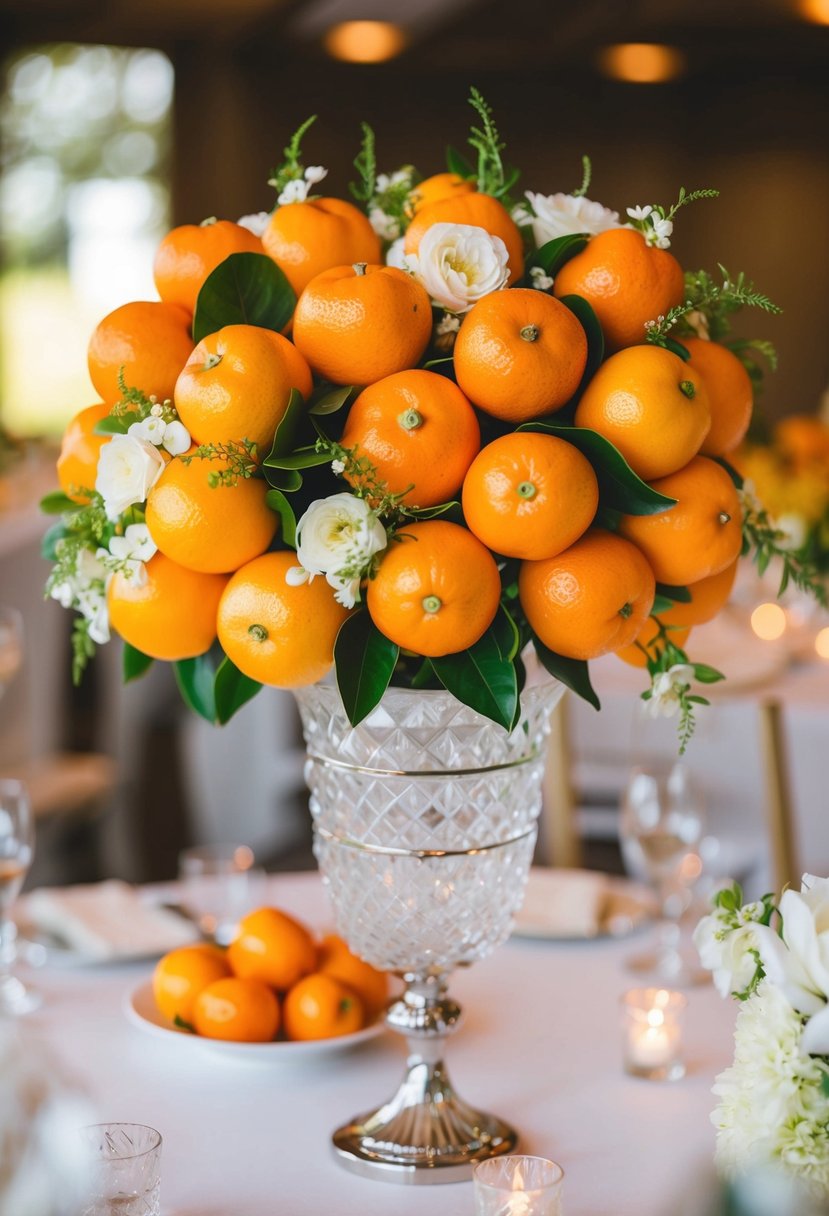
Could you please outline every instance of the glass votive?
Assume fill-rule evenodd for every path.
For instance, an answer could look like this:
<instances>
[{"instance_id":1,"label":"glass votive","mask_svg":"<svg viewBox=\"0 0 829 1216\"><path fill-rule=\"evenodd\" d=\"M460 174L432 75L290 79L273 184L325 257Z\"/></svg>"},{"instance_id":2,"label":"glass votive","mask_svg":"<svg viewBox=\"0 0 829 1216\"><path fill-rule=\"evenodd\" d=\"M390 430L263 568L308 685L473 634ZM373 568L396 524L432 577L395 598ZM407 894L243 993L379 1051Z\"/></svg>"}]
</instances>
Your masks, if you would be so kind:
<instances>
[{"instance_id":1,"label":"glass votive","mask_svg":"<svg viewBox=\"0 0 829 1216\"><path fill-rule=\"evenodd\" d=\"M685 1068L682 1058L681 1020L688 1000L680 993L662 988L647 988L627 990L622 999L622 1023L624 1067L627 1074L651 1080L676 1080L685 1075Z\"/></svg>"},{"instance_id":2,"label":"glass votive","mask_svg":"<svg viewBox=\"0 0 829 1216\"><path fill-rule=\"evenodd\" d=\"M125 1123L109 1123L84 1127L81 1134L88 1161L88 1194L79 1216L160 1216L160 1170L162 1138L159 1132L145 1125Z\"/></svg>"},{"instance_id":3,"label":"glass votive","mask_svg":"<svg viewBox=\"0 0 829 1216\"><path fill-rule=\"evenodd\" d=\"M564 1172L559 1164L551 1160L533 1156L514 1155L494 1158L478 1163L473 1170L476 1216L561 1216L561 1201Z\"/></svg>"},{"instance_id":4,"label":"glass votive","mask_svg":"<svg viewBox=\"0 0 829 1216\"><path fill-rule=\"evenodd\" d=\"M232 939L241 918L264 901L266 888L266 877L263 870L254 866L254 853L247 845L205 845L185 850L179 856L179 879L182 885L182 902L203 933L222 945L227 945Z\"/></svg>"}]
</instances>

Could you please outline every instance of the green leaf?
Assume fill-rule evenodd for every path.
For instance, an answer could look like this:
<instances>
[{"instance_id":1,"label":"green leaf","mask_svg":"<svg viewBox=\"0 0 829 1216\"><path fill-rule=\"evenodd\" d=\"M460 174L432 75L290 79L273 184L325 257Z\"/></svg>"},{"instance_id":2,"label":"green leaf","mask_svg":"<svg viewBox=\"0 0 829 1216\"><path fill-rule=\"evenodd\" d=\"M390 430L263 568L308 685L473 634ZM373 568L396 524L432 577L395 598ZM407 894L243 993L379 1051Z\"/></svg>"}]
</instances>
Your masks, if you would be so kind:
<instances>
[{"instance_id":1,"label":"green leaf","mask_svg":"<svg viewBox=\"0 0 829 1216\"><path fill-rule=\"evenodd\" d=\"M453 522L463 524L464 518L461 504L457 501L452 501L431 507L423 508L407 508L407 512L413 519L424 520L445 516Z\"/></svg>"},{"instance_id":2,"label":"green leaf","mask_svg":"<svg viewBox=\"0 0 829 1216\"><path fill-rule=\"evenodd\" d=\"M705 664L697 663L693 665L695 677L698 682L706 684L710 684L718 682L726 678L723 674L714 668Z\"/></svg>"},{"instance_id":3,"label":"green leaf","mask_svg":"<svg viewBox=\"0 0 829 1216\"><path fill-rule=\"evenodd\" d=\"M591 684L587 662L561 656L548 648L533 634L533 644L540 661L548 672L589 703L597 710L601 709L600 701Z\"/></svg>"},{"instance_id":4,"label":"green leaf","mask_svg":"<svg viewBox=\"0 0 829 1216\"><path fill-rule=\"evenodd\" d=\"M348 618L340 628L335 642L334 653L337 684L349 720L354 727L364 719L380 701L388 686L399 656L399 646L388 639L375 626L367 610L363 609Z\"/></svg>"},{"instance_id":5,"label":"green leaf","mask_svg":"<svg viewBox=\"0 0 829 1216\"><path fill-rule=\"evenodd\" d=\"M318 451L315 446L307 446L282 455L271 455L264 463L267 468L275 468L285 470L296 470L314 467L330 463L332 458L330 452Z\"/></svg>"},{"instance_id":6,"label":"green leaf","mask_svg":"<svg viewBox=\"0 0 829 1216\"><path fill-rule=\"evenodd\" d=\"M453 356L443 356L430 360L422 365L423 370L429 370L441 366L454 363Z\"/></svg>"},{"instance_id":7,"label":"green leaf","mask_svg":"<svg viewBox=\"0 0 829 1216\"><path fill-rule=\"evenodd\" d=\"M722 457L714 457L713 459L724 468L729 475L733 483L738 490L742 490L744 483L744 479L734 466L730 464L727 460Z\"/></svg>"},{"instance_id":8,"label":"green leaf","mask_svg":"<svg viewBox=\"0 0 829 1216\"><path fill-rule=\"evenodd\" d=\"M582 251L588 243L588 237L583 234L568 234L545 243L532 255L527 264L527 271L534 267L540 267L549 277L554 277L565 263Z\"/></svg>"},{"instance_id":9,"label":"green leaf","mask_svg":"<svg viewBox=\"0 0 829 1216\"><path fill-rule=\"evenodd\" d=\"M131 411L120 415L108 415L98 421L93 429L93 433L101 435L111 435L126 434L131 424L141 421L139 413Z\"/></svg>"},{"instance_id":10,"label":"green leaf","mask_svg":"<svg viewBox=\"0 0 829 1216\"><path fill-rule=\"evenodd\" d=\"M195 1028L192 1024L186 1021L177 1014L176 1014L173 1020L174 1025L179 1029L194 1034L196 1033Z\"/></svg>"},{"instance_id":11,"label":"green leaf","mask_svg":"<svg viewBox=\"0 0 829 1216\"><path fill-rule=\"evenodd\" d=\"M576 396L580 395L587 383L592 377L604 358L605 343L602 329L596 313L588 301L577 295L568 295L560 298L560 303L564 304L577 318L585 332L588 344L588 355L584 373Z\"/></svg>"},{"instance_id":12,"label":"green leaf","mask_svg":"<svg viewBox=\"0 0 829 1216\"><path fill-rule=\"evenodd\" d=\"M624 514L645 515L662 513L676 504L676 500L659 493L637 476L617 448L604 437L593 430L538 420L522 424L517 430L554 435L569 442L584 454L596 470L600 486L602 506L618 510Z\"/></svg>"},{"instance_id":13,"label":"green leaf","mask_svg":"<svg viewBox=\"0 0 829 1216\"><path fill-rule=\"evenodd\" d=\"M829 1070L824 1070L821 1079L821 1089L824 1097L829 1098Z\"/></svg>"},{"instance_id":14,"label":"green leaf","mask_svg":"<svg viewBox=\"0 0 829 1216\"><path fill-rule=\"evenodd\" d=\"M269 256L262 254L245 252L232 254L217 266L206 279L198 294L193 324L193 338L196 343L227 325L244 324L257 326L281 332L290 321L296 304L296 295L283 272Z\"/></svg>"},{"instance_id":15,"label":"green leaf","mask_svg":"<svg viewBox=\"0 0 829 1216\"><path fill-rule=\"evenodd\" d=\"M208 653L197 657L176 661L173 665L175 679L182 697L188 707L213 725L216 721L216 708L214 690L214 666Z\"/></svg>"},{"instance_id":16,"label":"green leaf","mask_svg":"<svg viewBox=\"0 0 829 1216\"><path fill-rule=\"evenodd\" d=\"M264 461L264 465L270 467L284 467L278 464L274 466L274 462L292 452L294 447L297 433L306 412L305 402L300 392L296 389L292 389L283 415L276 427L270 452Z\"/></svg>"},{"instance_id":17,"label":"green leaf","mask_svg":"<svg viewBox=\"0 0 829 1216\"><path fill-rule=\"evenodd\" d=\"M667 597L657 594L655 597L650 613L651 616L659 616L663 613L669 611L673 606L674 602Z\"/></svg>"},{"instance_id":18,"label":"green leaf","mask_svg":"<svg viewBox=\"0 0 829 1216\"><path fill-rule=\"evenodd\" d=\"M690 353L686 346L676 339L669 337L664 337L663 342L665 348L678 356L686 362L690 360Z\"/></svg>"},{"instance_id":19,"label":"green leaf","mask_svg":"<svg viewBox=\"0 0 829 1216\"><path fill-rule=\"evenodd\" d=\"M122 663L123 683L128 683L140 677L146 673L154 662L153 658L140 651L125 641L123 650Z\"/></svg>"},{"instance_id":20,"label":"green leaf","mask_svg":"<svg viewBox=\"0 0 829 1216\"><path fill-rule=\"evenodd\" d=\"M688 587L684 586L674 586L661 583L656 583L656 594L673 602L680 603L692 603L692 596Z\"/></svg>"},{"instance_id":21,"label":"green leaf","mask_svg":"<svg viewBox=\"0 0 829 1216\"><path fill-rule=\"evenodd\" d=\"M226 724L241 707L258 694L263 686L240 671L226 655L215 672L213 691L214 695L215 719L221 725Z\"/></svg>"},{"instance_id":22,"label":"green leaf","mask_svg":"<svg viewBox=\"0 0 829 1216\"><path fill-rule=\"evenodd\" d=\"M312 395L308 409L309 415L322 416L335 413L352 402L361 391L360 387L352 385L346 386L333 386L328 383L320 386Z\"/></svg>"},{"instance_id":23,"label":"green leaf","mask_svg":"<svg viewBox=\"0 0 829 1216\"><path fill-rule=\"evenodd\" d=\"M48 561L55 561L57 558L57 543L68 535L68 530L62 521L58 521L49 528L44 535L41 542L41 556Z\"/></svg>"},{"instance_id":24,"label":"green leaf","mask_svg":"<svg viewBox=\"0 0 829 1216\"><path fill-rule=\"evenodd\" d=\"M77 503L62 491L56 490L47 494L40 500L39 507L42 512L48 514L63 514L67 512L79 510L82 504Z\"/></svg>"},{"instance_id":25,"label":"green leaf","mask_svg":"<svg viewBox=\"0 0 829 1216\"><path fill-rule=\"evenodd\" d=\"M504 658L499 640L502 627L493 623L475 645L464 651L432 659L432 666L443 686L461 702L509 731L513 728L519 709L519 702L516 669L512 662Z\"/></svg>"},{"instance_id":26,"label":"green leaf","mask_svg":"<svg viewBox=\"0 0 829 1216\"><path fill-rule=\"evenodd\" d=\"M269 485L285 493L295 492L302 487L303 479L300 473L295 470L284 470L266 467L262 469Z\"/></svg>"},{"instance_id":27,"label":"green leaf","mask_svg":"<svg viewBox=\"0 0 829 1216\"><path fill-rule=\"evenodd\" d=\"M502 603L490 628L502 657L507 661L512 662L518 653L520 645L520 634L516 623L507 609Z\"/></svg>"},{"instance_id":28,"label":"green leaf","mask_svg":"<svg viewBox=\"0 0 829 1216\"><path fill-rule=\"evenodd\" d=\"M283 492L277 488L271 488L266 495L265 501L267 506L278 514L280 521L280 529L281 539L292 548L296 548L296 516L291 505Z\"/></svg>"},{"instance_id":29,"label":"green leaf","mask_svg":"<svg viewBox=\"0 0 829 1216\"><path fill-rule=\"evenodd\" d=\"M463 154L452 146L448 146L446 150L446 163L449 171L456 174L462 178L469 179L475 178L476 174L474 168Z\"/></svg>"}]
</instances>

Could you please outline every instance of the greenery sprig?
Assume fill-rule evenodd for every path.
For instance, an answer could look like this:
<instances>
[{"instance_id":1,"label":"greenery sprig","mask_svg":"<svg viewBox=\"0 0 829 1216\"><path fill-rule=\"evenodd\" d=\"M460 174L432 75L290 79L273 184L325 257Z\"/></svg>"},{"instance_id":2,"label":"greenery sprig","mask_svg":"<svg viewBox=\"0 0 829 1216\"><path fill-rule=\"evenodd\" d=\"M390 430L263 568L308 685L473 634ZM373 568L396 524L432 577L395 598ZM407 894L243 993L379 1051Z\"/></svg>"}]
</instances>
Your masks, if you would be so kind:
<instances>
[{"instance_id":1,"label":"greenery sprig","mask_svg":"<svg viewBox=\"0 0 829 1216\"><path fill-rule=\"evenodd\" d=\"M361 149L353 163L361 180L357 183L349 183L349 189L353 197L360 202L368 204L374 199L376 192L376 167L375 134L369 123L361 122L362 134Z\"/></svg>"},{"instance_id":2,"label":"greenery sprig","mask_svg":"<svg viewBox=\"0 0 829 1216\"><path fill-rule=\"evenodd\" d=\"M592 163L589 156L583 154L582 159L583 174L582 182L579 188L573 191L573 197L584 197L589 188L592 177Z\"/></svg>"},{"instance_id":3,"label":"greenery sprig","mask_svg":"<svg viewBox=\"0 0 829 1216\"><path fill-rule=\"evenodd\" d=\"M687 192L684 187L680 187L677 200L666 213L662 207L658 205L654 208L665 220L672 221L681 208L695 201L707 198L715 198L719 196L719 189L703 189Z\"/></svg>"},{"instance_id":4,"label":"greenery sprig","mask_svg":"<svg viewBox=\"0 0 829 1216\"><path fill-rule=\"evenodd\" d=\"M786 535L777 528L764 507L756 500L751 492L744 487L741 496L743 511L743 536L742 555L752 557L760 575L765 573L773 559L781 561L781 578L777 593L779 599L791 584L813 597L824 608L829 607L826 584L812 555L803 550L794 550L785 547Z\"/></svg>"},{"instance_id":5,"label":"greenery sprig","mask_svg":"<svg viewBox=\"0 0 829 1216\"><path fill-rule=\"evenodd\" d=\"M676 702L679 714L678 727L679 755L684 754L696 728L695 708L711 704L707 698L692 691L692 685L683 672L674 672L675 668L689 668L695 681L702 684L712 684L725 678L721 672L706 664L692 662L686 653L670 637L671 626L667 626L654 616L658 629L657 637L648 648L639 646L645 655L647 669L651 678L651 687L641 694L642 700L647 701L667 695ZM660 686L663 682L668 685L667 691Z\"/></svg>"},{"instance_id":6,"label":"greenery sprig","mask_svg":"<svg viewBox=\"0 0 829 1216\"><path fill-rule=\"evenodd\" d=\"M288 144L283 150L283 160L279 167L273 169L267 183L274 187L279 196L290 181L303 179L304 173L304 166L301 162L301 144L306 133L316 120L318 115L312 115L299 126L292 136Z\"/></svg>"},{"instance_id":7,"label":"greenery sprig","mask_svg":"<svg viewBox=\"0 0 829 1216\"><path fill-rule=\"evenodd\" d=\"M519 170L504 166L501 154L506 146L500 137L494 122L491 108L477 89L472 86L468 101L480 118L481 126L471 128L468 143L477 153L477 185L479 190L507 204L510 191L520 176Z\"/></svg>"},{"instance_id":8,"label":"greenery sprig","mask_svg":"<svg viewBox=\"0 0 829 1216\"><path fill-rule=\"evenodd\" d=\"M60 584L73 583L82 551L87 550L93 554L100 548L105 548L116 531L115 525L107 517L101 494L85 489L89 503L63 515L60 527L62 533L54 543L54 564L46 584L47 597ZM80 615L75 618L71 637L73 685L79 685L86 667L96 652L96 646L89 634L90 620ZM103 579L99 589L103 593Z\"/></svg>"},{"instance_id":9,"label":"greenery sprig","mask_svg":"<svg viewBox=\"0 0 829 1216\"><path fill-rule=\"evenodd\" d=\"M235 486L240 479L249 479L260 474L259 466L256 458L258 449L257 444L246 438L240 441L232 441L222 444L202 444L191 452L178 458L187 466L195 459L211 461L220 460L226 463L227 468L209 471L207 478L208 485L212 488Z\"/></svg>"},{"instance_id":10,"label":"greenery sprig","mask_svg":"<svg viewBox=\"0 0 829 1216\"><path fill-rule=\"evenodd\" d=\"M701 314L705 321L708 336L718 342L730 332L730 316L745 307L755 307L774 315L783 311L748 280L742 271L733 277L722 264L718 265L722 281L718 283L714 277L705 270L685 273L685 301L669 310L667 314L647 324L647 341L659 344L677 324L692 314ZM762 353L776 359L772 343L763 343ZM694 326L688 323L681 329L688 334L695 332Z\"/></svg>"},{"instance_id":11,"label":"greenery sprig","mask_svg":"<svg viewBox=\"0 0 829 1216\"><path fill-rule=\"evenodd\" d=\"M160 403L155 395L148 395L137 386L127 386L125 378L125 369L123 365L119 368L117 379L120 397L110 410L111 416L122 417L128 414L136 414L136 421L142 421L155 411L166 422L170 422L178 419L178 414L171 400L166 398Z\"/></svg>"},{"instance_id":12,"label":"greenery sprig","mask_svg":"<svg viewBox=\"0 0 829 1216\"><path fill-rule=\"evenodd\" d=\"M380 478L376 467L366 456L357 456L357 448L348 448L335 441L320 435L316 441L316 450L330 457L335 472L347 479L355 495L368 501L377 516L384 518L388 530L392 535L403 519L412 517L402 504L402 500L412 487L398 493L391 493L386 482Z\"/></svg>"}]
</instances>

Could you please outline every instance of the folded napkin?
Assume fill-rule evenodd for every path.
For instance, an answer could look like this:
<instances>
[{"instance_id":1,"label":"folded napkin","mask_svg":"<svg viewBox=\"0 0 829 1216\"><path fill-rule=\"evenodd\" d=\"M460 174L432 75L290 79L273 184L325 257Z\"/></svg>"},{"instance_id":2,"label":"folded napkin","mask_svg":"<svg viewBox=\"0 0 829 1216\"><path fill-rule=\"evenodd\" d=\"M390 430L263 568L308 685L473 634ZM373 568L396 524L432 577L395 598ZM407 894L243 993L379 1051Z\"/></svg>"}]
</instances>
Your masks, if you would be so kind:
<instances>
[{"instance_id":1,"label":"folded napkin","mask_svg":"<svg viewBox=\"0 0 829 1216\"><path fill-rule=\"evenodd\" d=\"M70 949L90 959L101 960L156 955L197 940L199 936L197 928L175 913L145 901L133 887L121 881L111 880L102 883L61 888L43 888L33 891L21 901L23 919L34 928L59 938Z\"/></svg>"},{"instance_id":2,"label":"folded napkin","mask_svg":"<svg viewBox=\"0 0 829 1216\"><path fill-rule=\"evenodd\" d=\"M608 900L608 878L604 874L586 870L533 868L530 873L524 904L516 918L519 925L561 937L592 937L601 931Z\"/></svg>"}]
</instances>

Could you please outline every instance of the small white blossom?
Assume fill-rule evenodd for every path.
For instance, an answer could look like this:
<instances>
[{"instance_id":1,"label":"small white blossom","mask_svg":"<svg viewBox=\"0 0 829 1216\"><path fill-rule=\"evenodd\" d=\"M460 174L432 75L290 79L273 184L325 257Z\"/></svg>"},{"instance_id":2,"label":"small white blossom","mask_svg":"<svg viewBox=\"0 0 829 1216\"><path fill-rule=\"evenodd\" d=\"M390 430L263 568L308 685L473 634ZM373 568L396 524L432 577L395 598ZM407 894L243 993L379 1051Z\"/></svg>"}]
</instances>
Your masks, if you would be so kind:
<instances>
[{"instance_id":1,"label":"small white blossom","mask_svg":"<svg viewBox=\"0 0 829 1216\"><path fill-rule=\"evenodd\" d=\"M681 694L688 689L694 677L694 670L692 666L680 663L674 665L666 671L657 674L653 680L651 697L646 703L650 716L655 718L661 716L669 717L679 713L681 706Z\"/></svg>"},{"instance_id":2,"label":"small white blossom","mask_svg":"<svg viewBox=\"0 0 829 1216\"><path fill-rule=\"evenodd\" d=\"M618 213L582 196L560 193L547 196L529 191L525 195L530 207L521 204L513 211L513 218L521 225L531 225L535 242L538 247L554 239L568 235L582 233L597 235L606 230L620 226Z\"/></svg>"},{"instance_id":3,"label":"small white blossom","mask_svg":"<svg viewBox=\"0 0 829 1216\"><path fill-rule=\"evenodd\" d=\"M803 516L795 512L787 512L775 518L773 522L774 529L778 534L778 544L781 549L794 552L802 548L806 541L808 533L808 525Z\"/></svg>"},{"instance_id":4,"label":"small white blossom","mask_svg":"<svg viewBox=\"0 0 829 1216\"><path fill-rule=\"evenodd\" d=\"M651 216L651 230L645 234L647 243L655 246L660 249L666 249L670 247L670 237L673 231L673 222L665 218L655 217Z\"/></svg>"},{"instance_id":5,"label":"small white blossom","mask_svg":"<svg viewBox=\"0 0 829 1216\"><path fill-rule=\"evenodd\" d=\"M346 578L329 573L326 576L326 580L335 592L334 599L345 608L350 609L355 606L359 597L361 581L360 577Z\"/></svg>"},{"instance_id":6,"label":"small white blossom","mask_svg":"<svg viewBox=\"0 0 829 1216\"><path fill-rule=\"evenodd\" d=\"M711 914L701 919L693 933L693 942L698 951L703 967L712 972L714 983L720 995L725 997L733 993L743 993L751 984L757 971L758 961L756 951L757 947L752 925L760 919L764 911L762 902L751 906L756 915L748 916L746 908L737 913L722 907L716 907Z\"/></svg>"},{"instance_id":7,"label":"small white blossom","mask_svg":"<svg viewBox=\"0 0 829 1216\"><path fill-rule=\"evenodd\" d=\"M553 285L554 279L544 271L542 267L538 266L533 266L530 271L530 276L532 287L541 291L548 291Z\"/></svg>"},{"instance_id":8,"label":"small white blossom","mask_svg":"<svg viewBox=\"0 0 829 1216\"><path fill-rule=\"evenodd\" d=\"M286 583L290 586L300 586L310 581L312 577L302 566L292 566L286 571L285 578Z\"/></svg>"},{"instance_id":9,"label":"small white blossom","mask_svg":"<svg viewBox=\"0 0 829 1216\"><path fill-rule=\"evenodd\" d=\"M743 515L746 516L754 516L760 513L763 509L762 504L757 494L755 483L750 479L744 479L742 487L738 491L738 495Z\"/></svg>"},{"instance_id":10,"label":"small white blossom","mask_svg":"<svg viewBox=\"0 0 829 1216\"><path fill-rule=\"evenodd\" d=\"M650 205L630 207L626 209L626 213L633 221L644 222L650 216L654 208Z\"/></svg>"},{"instance_id":11,"label":"small white blossom","mask_svg":"<svg viewBox=\"0 0 829 1216\"><path fill-rule=\"evenodd\" d=\"M436 326L435 331L437 335L442 336L457 333L460 327L460 319L456 314L445 311Z\"/></svg>"},{"instance_id":12,"label":"small white blossom","mask_svg":"<svg viewBox=\"0 0 829 1216\"><path fill-rule=\"evenodd\" d=\"M248 214L239 218L237 222L239 226L245 228L256 236L261 237L268 226L271 216L271 212L261 211L260 212Z\"/></svg>"},{"instance_id":13,"label":"small white blossom","mask_svg":"<svg viewBox=\"0 0 829 1216\"><path fill-rule=\"evenodd\" d=\"M331 470L336 475L341 475L345 470L345 462L341 459L337 458L331 461Z\"/></svg>"},{"instance_id":14,"label":"small white blossom","mask_svg":"<svg viewBox=\"0 0 829 1216\"><path fill-rule=\"evenodd\" d=\"M301 179L295 179L287 182L278 197L277 201L279 205L286 205L305 201L309 192L309 183Z\"/></svg>"},{"instance_id":15,"label":"small white blossom","mask_svg":"<svg viewBox=\"0 0 829 1216\"><path fill-rule=\"evenodd\" d=\"M152 417L157 418L161 418L163 415L163 406L159 403L157 401L153 401L150 412Z\"/></svg>"},{"instance_id":16,"label":"small white blossom","mask_svg":"<svg viewBox=\"0 0 829 1216\"><path fill-rule=\"evenodd\" d=\"M189 432L180 421L174 420L166 425L162 441L162 445L167 452L173 456L181 455L188 450L191 444L191 437Z\"/></svg>"},{"instance_id":17,"label":"small white blossom","mask_svg":"<svg viewBox=\"0 0 829 1216\"><path fill-rule=\"evenodd\" d=\"M436 222L428 228L421 238L417 254L407 255L410 267L436 304L456 313L465 313L482 297L506 286L509 276L509 256L504 242L478 226Z\"/></svg>"},{"instance_id":18,"label":"small white blossom","mask_svg":"<svg viewBox=\"0 0 829 1216\"><path fill-rule=\"evenodd\" d=\"M167 425L161 416L152 413L141 421L131 424L126 433L140 440L160 446L163 440Z\"/></svg>"},{"instance_id":19,"label":"small white blossom","mask_svg":"<svg viewBox=\"0 0 829 1216\"><path fill-rule=\"evenodd\" d=\"M369 569L373 557L385 548L388 542L384 527L366 501L346 491L312 503L298 522L296 532L299 567L292 567L285 577L293 586L322 574L335 590L338 601L348 607L353 607L359 594L360 582Z\"/></svg>"},{"instance_id":20,"label":"small white blossom","mask_svg":"<svg viewBox=\"0 0 829 1216\"><path fill-rule=\"evenodd\" d=\"M400 236L400 224L397 218L388 214L378 206L374 206L369 209L368 218L370 223L376 234L385 240L393 241Z\"/></svg>"},{"instance_id":21,"label":"small white blossom","mask_svg":"<svg viewBox=\"0 0 829 1216\"><path fill-rule=\"evenodd\" d=\"M328 174L328 170L322 166L312 165L304 169L304 179L309 185L313 185L317 184L326 178Z\"/></svg>"},{"instance_id":22,"label":"small white blossom","mask_svg":"<svg viewBox=\"0 0 829 1216\"><path fill-rule=\"evenodd\" d=\"M393 186L410 182L412 175L412 168L409 166L398 169L391 174L386 174L382 173L377 175L375 181L375 191L377 195L381 195L385 193Z\"/></svg>"},{"instance_id":23,"label":"small white blossom","mask_svg":"<svg viewBox=\"0 0 829 1216\"><path fill-rule=\"evenodd\" d=\"M404 250L404 238L400 237L391 244L386 253L386 265L390 266L410 272L411 268Z\"/></svg>"},{"instance_id":24,"label":"small white blossom","mask_svg":"<svg viewBox=\"0 0 829 1216\"><path fill-rule=\"evenodd\" d=\"M95 489L103 496L106 513L109 519L116 519L132 505L143 503L165 468L165 462L155 445L130 434L115 436L101 448L98 462Z\"/></svg>"},{"instance_id":25,"label":"small white blossom","mask_svg":"<svg viewBox=\"0 0 829 1216\"><path fill-rule=\"evenodd\" d=\"M115 559L115 563L109 563L109 568L120 570L138 586L143 586L147 579L145 564L157 553L157 547L150 534L149 529L145 523L128 525L123 536L113 536L109 543L109 555Z\"/></svg>"}]
</instances>

